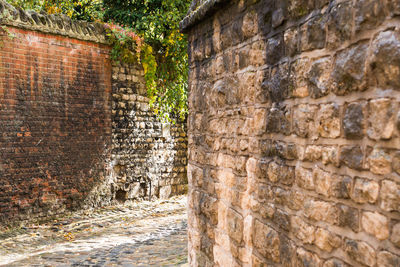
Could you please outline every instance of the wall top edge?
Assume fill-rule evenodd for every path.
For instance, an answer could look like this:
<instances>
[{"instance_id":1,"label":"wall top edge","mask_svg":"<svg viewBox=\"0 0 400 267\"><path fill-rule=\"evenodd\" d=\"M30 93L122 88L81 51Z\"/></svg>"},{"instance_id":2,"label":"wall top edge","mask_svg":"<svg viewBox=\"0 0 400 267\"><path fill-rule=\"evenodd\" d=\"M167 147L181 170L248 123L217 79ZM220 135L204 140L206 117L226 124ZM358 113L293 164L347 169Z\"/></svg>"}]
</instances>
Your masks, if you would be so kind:
<instances>
[{"instance_id":1,"label":"wall top edge","mask_svg":"<svg viewBox=\"0 0 400 267\"><path fill-rule=\"evenodd\" d=\"M223 4L229 2L229 0L194 0L191 5L189 9L188 13L184 19L180 22L180 29L182 33L188 32L189 29L197 24L202 21L205 17L210 15L214 12Z\"/></svg>"},{"instance_id":2,"label":"wall top edge","mask_svg":"<svg viewBox=\"0 0 400 267\"><path fill-rule=\"evenodd\" d=\"M108 44L105 33L105 29L103 25L99 23L91 23L84 21L75 21L64 15L47 14L46 12L40 12L40 13L30 10L26 11L20 8L16 8L3 0L0 0L0 25L8 26L47 33L64 36L80 40L94 42L104 44Z\"/></svg>"}]
</instances>

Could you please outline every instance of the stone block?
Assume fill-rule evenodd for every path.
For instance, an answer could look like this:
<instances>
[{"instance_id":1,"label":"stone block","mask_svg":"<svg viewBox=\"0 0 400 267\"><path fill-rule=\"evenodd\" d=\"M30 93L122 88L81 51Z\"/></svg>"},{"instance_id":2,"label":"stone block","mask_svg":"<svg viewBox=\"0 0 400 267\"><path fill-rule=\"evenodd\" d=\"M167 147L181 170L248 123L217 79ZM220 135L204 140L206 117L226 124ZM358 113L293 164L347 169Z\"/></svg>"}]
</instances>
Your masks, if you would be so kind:
<instances>
[{"instance_id":1,"label":"stone block","mask_svg":"<svg viewBox=\"0 0 400 267\"><path fill-rule=\"evenodd\" d=\"M400 152L398 151L395 153L394 153L392 161L392 167L393 171L394 171L398 174L400 174Z\"/></svg>"},{"instance_id":2,"label":"stone block","mask_svg":"<svg viewBox=\"0 0 400 267\"><path fill-rule=\"evenodd\" d=\"M400 185L392 181L388 180L383 180L381 184L380 197L381 201L380 202L380 206L383 210L388 211L399 211L400 209Z\"/></svg>"},{"instance_id":3,"label":"stone block","mask_svg":"<svg viewBox=\"0 0 400 267\"><path fill-rule=\"evenodd\" d=\"M341 239L336 235L322 228L318 228L315 233L315 245L321 249L322 250L329 252L333 251L332 250L341 246Z\"/></svg>"},{"instance_id":4,"label":"stone block","mask_svg":"<svg viewBox=\"0 0 400 267\"><path fill-rule=\"evenodd\" d=\"M394 254L387 251L380 251L377 255L377 266L382 267L387 267L400 266L400 258L399 256Z\"/></svg>"},{"instance_id":5,"label":"stone block","mask_svg":"<svg viewBox=\"0 0 400 267\"><path fill-rule=\"evenodd\" d=\"M317 221L324 221L329 223L334 224L338 222L339 218L336 206L333 204L329 202L314 200L310 199L312 200L306 200L304 207L304 213L306 217L312 220Z\"/></svg>"},{"instance_id":6,"label":"stone block","mask_svg":"<svg viewBox=\"0 0 400 267\"><path fill-rule=\"evenodd\" d=\"M332 191L333 196L334 196L338 198L346 199L350 198L353 182L352 178L348 176L339 176L335 175L333 179L333 187Z\"/></svg>"},{"instance_id":7,"label":"stone block","mask_svg":"<svg viewBox=\"0 0 400 267\"><path fill-rule=\"evenodd\" d=\"M325 146L323 147L322 148L322 163L325 165L330 164L334 164L332 165L337 166L339 165L338 150L336 146Z\"/></svg>"},{"instance_id":8,"label":"stone block","mask_svg":"<svg viewBox=\"0 0 400 267\"><path fill-rule=\"evenodd\" d=\"M300 47L302 52L307 51L318 49L321 49L325 47L326 37L326 16L316 16L303 25L301 27Z\"/></svg>"},{"instance_id":9,"label":"stone block","mask_svg":"<svg viewBox=\"0 0 400 267\"><path fill-rule=\"evenodd\" d=\"M189 164L188 169L188 178L189 184L191 184L195 186L200 187L203 185L203 178L204 180L203 174L203 170L195 165Z\"/></svg>"},{"instance_id":10,"label":"stone block","mask_svg":"<svg viewBox=\"0 0 400 267\"><path fill-rule=\"evenodd\" d=\"M315 187L315 191L318 193L323 195L327 197L331 196L333 192L333 180L334 178L332 174L321 169L317 167L313 170L313 175Z\"/></svg>"},{"instance_id":11,"label":"stone block","mask_svg":"<svg viewBox=\"0 0 400 267\"><path fill-rule=\"evenodd\" d=\"M286 51L286 55L290 56L292 57L298 53L299 49L299 32L297 27L293 27L286 30L284 34L284 43Z\"/></svg>"},{"instance_id":12,"label":"stone block","mask_svg":"<svg viewBox=\"0 0 400 267\"><path fill-rule=\"evenodd\" d=\"M322 156L322 148L321 146L313 145L308 145L304 151L303 160L306 161L314 162L320 160Z\"/></svg>"},{"instance_id":13,"label":"stone block","mask_svg":"<svg viewBox=\"0 0 400 267\"><path fill-rule=\"evenodd\" d=\"M378 197L379 191L379 185L377 182L363 178L356 177L355 180L351 196L351 199L358 203L375 203Z\"/></svg>"},{"instance_id":14,"label":"stone block","mask_svg":"<svg viewBox=\"0 0 400 267\"><path fill-rule=\"evenodd\" d=\"M373 235L380 240L383 240L388 238L389 236L389 232L388 219L384 216L376 212L363 212L361 220L361 224L365 232L369 233L369 234Z\"/></svg>"},{"instance_id":15,"label":"stone block","mask_svg":"<svg viewBox=\"0 0 400 267\"><path fill-rule=\"evenodd\" d=\"M296 189L292 189L289 194L288 199L289 200L287 204L288 207L293 210L299 210L303 208L304 203L305 199L305 195L303 193Z\"/></svg>"},{"instance_id":16,"label":"stone block","mask_svg":"<svg viewBox=\"0 0 400 267\"><path fill-rule=\"evenodd\" d=\"M365 65L367 53L368 45L367 43L360 43L338 52L335 57L335 60L333 66L333 70L331 75L332 83L332 91L337 95L345 95L353 91L360 91L364 89L365 85Z\"/></svg>"},{"instance_id":17,"label":"stone block","mask_svg":"<svg viewBox=\"0 0 400 267\"><path fill-rule=\"evenodd\" d=\"M358 262L367 266L375 266L376 262L376 253L374 249L368 244L366 242L353 240L349 239L346 239L344 243L344 250L347 255L352 259Z\"/></svg>"},{"instance_id":18,"label":"stone block","mask_svg":"<svg viewBox=\"0 0 400 267\"><path fill-rule=\"evenodd\" d=\"M227 219L227 232L229 236L230 237L238 243L241 243L243 239L243 216L241 215L237 212L230 208L229 207L228 211L226 219Z\"/></svg>"},{"instance_id":19,"label":"stone block","mask_svg":"<svg viewBox=\"0 0 400 267\"><path fill-rule=\"evenodd\" d=\"M377 99L370 101L368 106L369 110L369 114L368 123L369 123L367 131L368 137L375 140L386 139L390 139L394 133L395 125L395 119L394 108L393 104L390 99L384 98L380 98L382 99Z\"/></svg>"},{"instance_id":20,"label":"stone block","mask_svg":"<svg viewBox=\"0 0 400 267\"><path fill-rule=\"evenodd\" d=\"M297 98L303 98L309 96L308 83L308 73L310 66L310 59L308 58L300 58L292 62L290 66L289 89L290 96Z\"/></svg>"},{"instance_id":21,"label":"stone block","mask_svg":"<svg viewBox=\"0 0 400 267\"><path fill-rule=\"evenodd\" d=\"M381 24L385 17L384 2L377 0L358 0L355 5L355 28L356 32L364 30L369 30L374 28Z\"/></svg>"},{"instance_id":22,"label":"stone block","mask_svg":"<svg viewBox=\"0 0 400 267\"><path fill-rule=\"evenodd\" d=\"M349 265L338 259L332 258L334 259L330 259L326 261L325 261L322 267L350 267Z\"/></svg>"},{"instance_id":23,"label":"stone block","mask_svg":"<svg viewBox=\"0 0 400 267\"><path fill-rule=\"evenodd\" d=\"M285 51L283 34L279 34L273 37L272 37L267 40L266 49L266 64L270 65L274 65L278 63L285 55Z\"/></svg>"},{"instance_id":24,"label":"stone block","mask_svg":"<svg viewBox=\"0 0 400 267\"><path fill-rule=\"evenodd\" d=\"M260 135L264 133L266 129L266 124L267 120L266 119L267 115L267 111L264 109L256 109L254 112L254 117L252 120L252 126L251 128L254 134L256 135Z\"/></svg>"},{"instance_id":25,"label":"stone block","mask_svg":"<svg viewBox=\"0 0 400 267\"><path fill-rule=\"evenodd\" d=\"M348 227L355 232L359 232L359 213L358 209L347 206L342 204L338 204L337 206L338 212L338 225L342 227Z\"/></svg>"},{"instance_id":26,"label":"stone block","mask_svg":"<svg viewBox=\"0 0 400 267\"><path fill-rule=\"evenodd\" d=\"M277 8L272 14L272 26L273 28L277 28L279 26L284 22L285 18L285 13L286 13L283 8Z\"/></svg>"},{"instance_id":27,"label":"stone block","mask_svg":"<svg viewBox=\"0 0 400 267\"><path fill-rule=\"evenodd\" d=\"M288 10L290 17L294 19L298 19L308 14L315 6L315 2L312 0L290 0L288 6Z\"/></svg>"},{"instance_id":28,"label":"stone block","mask_svg":"<svg viewBox=\"0 0 400 267\"><path fill-rule=\"evenodd\" d=\"M273 216L273 220L272 221L276 224L274 225L278 225L280 229L282 229L288 232L290 231L290 223L291 223L290 219L290 215L286 212L280 209L276 209L276 210Z\"/></svg>"},{"instance_id":29,"label":"stone block","mask_svg":"<svg viewBox=\"0 0 400 267\"><path fill-rule=\"evenodd\" d=\"M353 10L350 2L345 2L343 3L338 3L337 5L333 6L329 14L327 25L328 30L327 37L327 48L334 49L341 46L343 43L351 38L352 30Z\"/></svg>"},{"instance_id":30,"label":"stone block","mask_svg":"<svg viewBox=\"0 0 400 267\"><path fill-rule=\"evenodd\" d=\"M383 31L377 35L372 43L371 48L371 55L369 61L368 77L369 75L371 77L370 82L371 86L375 86L379 88L386 89L390 89L399 90L400 86L400 40L400 36L398 32L390 31Z\"/></svg>"},{"instance_id":31,"label":"stone block","mask_svg":"<svg viewBox=\"0 0 400 267\"><path fill-rule=\"evenodd\" d=\"M271 182L276 183L280 183L288 185L290 185L293 183L295 174L294 167L277 164L274 160L268 165L267 174L268 178Z\"/></svg>"},{"instance_id":32,"label":"stone block","mask_svg":"<svg viewBox=\"0 0 400 267\"><path fill-rule=\"evenodd\" d=\"M303 267L319 267L322 265L322 261L318 256L317 254L310 252L301 247L297 249L296 253L295 264L294 266Z\"/></svg>"},{"instance_id":33,"label":"stone block","mask_svg":"<svg viewBox=\"0 0 400 267\"><path fill-rule=\"evenodd\" d=\"M338 105L334 104L324 104L322 105L321 105L319 110L317 113L317 117L316 121L317 121L318 132L321 137L328 138L336 138L340 136L341 130L341 125L339 115L340 117L340 110Z\"/></svg>"},{"instance_id":34,"label":"stone block","mask_svg":"<svg viewBox=\"0 0 400 267\"><path fill-rule=\"evenodd\" d=\"M390 237L390 241L396 246L400 248L400 223L398 223L393 226L392 231Z\"/></svg>"},{"instance_id":35,"label":"stone block","mask_svg":"<svg viewBox=\"0 0 400 267\"><path fill-rule=\"evenodd\" d=\"M311 61L310 67L307 73L307 78L309 95L313 98L320 98L328 94L330 90L330 78L332 66L332 61L330 57L324 57L319 59Z\"/></svg>"},{"instance_id":36,"label":"stone block","mask_svg":"<svg viewBox=\"0 0 400 267\"><path fill-rule=\"evenodd\" d=\"M278 233L273 229L267 225L262 223L258 220L255 220L254 230L253 237L254 246L261 255L270 260L279 264L280 260L280 241Z\"/></svg>"},{"instance_id":37,"label":"stone block","mask_svg":"<svg viewBox=\"0 0 400 267\"><path fill-rule=\"evenodd\" d=\"M341 147L340 160L341 163L344 164L353 169L360 170L363 168L363 160L364 156L363 152L359 146L355 145L353 146L345 146Z\"/></svg>"},{"instance_id":38,"label":"stone block","mask_svg":"<svg viewBox=\"0 0 400 267\"><path fill-rule=\"evenodd\" d=\"M351 103L346 107L343 118L343 128L345 136L348 139L360 139L364 136L365 126L365 115L364 117L365 111L365 104L357 102L353 103Z\"/></svg>"},{"instance_id":39,"label":"stone block","mask_svg":"<svg viewBox=\"0 0 400 267\"><path fill-rule=\"evenodd\" d=\"M305 138L315 136L314 132L315 130L315 123L314 118L317 110L317 106L314 105L302 104L295 107L293 111L293 126L295 134L301 137Z\"/></svg>"},{"instance_id":40,"label":"stone block","mask_svg":"<svg viewBox=\"0 0 400 267\"><path fill-rule=\"evenodd\" d=\"M287 109L283 106L279 107L272 107L268 112L266 125L268 126L266 128L268 133L281 133L285 135L290 135L290 112L286 110Z\"/></svg>"},{"instance_id":41,"label":"stone block","mask_svg":"<svg viewBox=\"0 0 400 267\"><path fill-rule=\"evenodd\" d=\"M280 250L281 266L285 267L289 267L291 266L293 262L292 261L294 255L296 251L295 243L285 235L284 234L280 234Z\"/></svg>"},{"instance_id":42,"label":"stone block","mask_svg":"<svg viewBox=\"0 0 400 267\"><path fill-rule=\"evenodd\" d=\"M299 166L296 166L295 171L295 176L296 184L300 187L309 190L314 190L315 188L314 180L313 178L312 171Z\"/></svg>"},{"instance_id":43,"label":"stone block","mask_svg":"<svg viewBox=\"0 0 400 267\"><path fill-rule=\"evenodd\" d=\"M374 148L370 155L369 154L368 161L369 167L371 172L375 174L384 175L391 173L391 164L392 162L391 157L387 152L386 150L378 148Z\"/></svg>"},{"instance_id":44,"label":"stone block","mask_svg":"<svg viewBox=\"0 0 400 267\"><path fill-rule=\"evenodd\" d=\"M283 63L272 68L270 72L266 72L264 79L262 83L262 89L267 92L270 100L274 103L279 103L288 97L289 72L289 63Z\"/></svg>"},{"instance_id":45,"label":"stone block","mask_svg":"<svg viewBox=\"0 0 400 267\"><path fill-rule=\"evenodd\" d=\"M215 225L218 224L218 201L217 199L210 196L204 194L200 200L200 209L201 213L205 215L209 220L211 224Z\"/></svg>"}]
</instances>

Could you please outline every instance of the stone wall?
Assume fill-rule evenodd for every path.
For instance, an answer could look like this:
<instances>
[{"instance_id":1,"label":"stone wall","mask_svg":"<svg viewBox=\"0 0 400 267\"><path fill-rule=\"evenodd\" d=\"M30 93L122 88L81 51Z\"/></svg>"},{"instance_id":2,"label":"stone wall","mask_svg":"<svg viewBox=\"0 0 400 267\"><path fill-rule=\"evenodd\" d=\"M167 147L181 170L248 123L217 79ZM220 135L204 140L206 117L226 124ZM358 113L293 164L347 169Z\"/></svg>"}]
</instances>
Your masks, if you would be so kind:
<instances>
[{"instance_id":1,"label":"stone wall","mask_svg":"<svg viewBox=\"0 0 400 267\"><path fill-rule=\"evenodd\" d=\"M113 68L112 88L113 94L113 148L112 152L113 160L113 174L116 180L112 190L118 200L137 199L166 198L175 195L187 193L187 147L186 122L180 122L176 124L163 123L154 116L153 112L149 107L149 100L146 96L146 91L143 70L138 66L131 66L115 64Z\"/></svg>"},{"instance_id":2,"label":"stone wall","mask_svg":"<svg viewBox=\"0 0 400 267\"><path fill-rule=\"evenodd\" d=\"M319 0L293 0L209 1L195 1L180 28L189 34L190 81L188 130L189 144L189 165L188 169L189 189L189 257L192 266L400 266L400 115L399 111L400 89L400 6L398 1L382 0L337 1Z\"/></svg>"},{"instance_id":3,"label":"stone wall","mask_svg":"<svg viewBox=\"0 0 400 267\"><path fill-rule=\"evenodd\" d=\"M74 209L95 207L130 200L157 197L163 198L187 192L186 163L187 138L185 132L186 122L176 125L161 124L149 108L143 78L143 73L138 66L113 66L110 57L110 48L105 37L103 25L73 21L69 17L19 10L0 0L0 226L24 220L48 217Z\"/></svg>"}]
</instances>

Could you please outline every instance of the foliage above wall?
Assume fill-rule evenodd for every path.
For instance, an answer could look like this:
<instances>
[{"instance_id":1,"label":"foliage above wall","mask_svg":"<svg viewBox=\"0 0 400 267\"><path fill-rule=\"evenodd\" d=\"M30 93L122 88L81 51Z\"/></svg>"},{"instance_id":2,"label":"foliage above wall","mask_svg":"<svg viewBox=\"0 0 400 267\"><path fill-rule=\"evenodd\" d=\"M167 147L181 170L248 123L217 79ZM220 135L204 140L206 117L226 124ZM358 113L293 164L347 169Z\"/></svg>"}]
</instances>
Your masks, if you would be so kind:
<instances>
[{"instance_id":1,"label":"foliage above wall","mask_svg":"<svg viewBox=\"0 0 400 267\"><path fill-rule=\"evenodd\" d=\"M142 62L145 69L148 92L152 102L157 104L155 107L155 112L165 119L168 119L171 113L180 117L184 118L187 111L187 76L188 72L187 57L187 38L179 32L179 23L186 13L190 4L190 0L104 0L105 13L104 15L105 21L114 21L122 25L128 26L141 35L149 46L142 51Z\"/></svg>"},{"instance_id":2,"label":"foliage above wall","mask_svg":"<svg viewBox=\"0 0 400 267\"><path fill-rule=\"evenodd\" d=\"M179 32L179 23L186 13L190 4L191 0L74 0L70 1L60 0L6 0L12 4L21 8L52 13L62 13L74 19L90 21L104 22L108 32L108 36L113 46L112 56L114 60L130 63L137 61L143 65L148 93L154 111L160 118L167 120L184 119L187 113L187 83L188 75L187 52L187 38Z\"/></svg>"}]
</instances>

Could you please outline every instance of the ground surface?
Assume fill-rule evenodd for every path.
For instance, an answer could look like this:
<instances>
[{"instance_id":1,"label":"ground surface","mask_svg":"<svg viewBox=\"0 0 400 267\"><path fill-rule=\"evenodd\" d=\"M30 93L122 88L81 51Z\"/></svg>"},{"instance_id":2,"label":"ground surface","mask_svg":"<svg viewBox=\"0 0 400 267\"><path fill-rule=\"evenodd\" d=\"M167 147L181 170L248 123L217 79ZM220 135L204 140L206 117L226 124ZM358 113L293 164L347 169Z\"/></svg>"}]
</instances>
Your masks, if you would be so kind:
<instances>
[{"instance_id":1,"label":"ground surface","mask_svg":"<svg viewBox=\"0 0 400 267\"><path fill-rule=\"evenodd\" d=\"M9 232L0 233L0 266L149 266L177 266L186 265L187 261L186 212L186 197L179 197L167 201L147 202L115 207L104 208L93 211L82 212L71 217L54 220L50 223L38 225L33 225Z\"/></svg>"}]
</instances>

